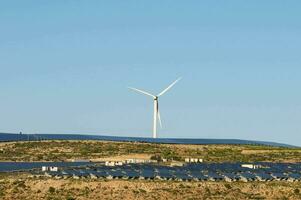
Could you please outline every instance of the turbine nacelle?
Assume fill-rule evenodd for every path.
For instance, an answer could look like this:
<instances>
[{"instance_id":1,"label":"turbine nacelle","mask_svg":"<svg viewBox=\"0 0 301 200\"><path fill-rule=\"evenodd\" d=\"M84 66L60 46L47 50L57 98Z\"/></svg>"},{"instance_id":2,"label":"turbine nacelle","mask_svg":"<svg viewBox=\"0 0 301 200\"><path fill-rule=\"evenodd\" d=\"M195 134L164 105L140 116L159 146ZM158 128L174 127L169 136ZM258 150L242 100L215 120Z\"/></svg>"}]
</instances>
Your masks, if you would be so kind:
<instances>
[{"instance_id":1,"label":"turbine nacelle","mask_svg":"<svg viewBox=\"0 0 301 200\"><path fill-rule=\"evenodd\" d=\"M158 95L154 95L148 92L135 88L129 87L129 89L130 89L148 96L152 97L154 100L154 119L153 124L154 122L153 131L153 138L157 138L157 125L158 119L161 127L162 129L162 125L161 118L159 108L159 103L158 101L159 97L163 95L173 87L181 78L179 78L175 81L160 93Z\"/></svg>"}]
</instances>

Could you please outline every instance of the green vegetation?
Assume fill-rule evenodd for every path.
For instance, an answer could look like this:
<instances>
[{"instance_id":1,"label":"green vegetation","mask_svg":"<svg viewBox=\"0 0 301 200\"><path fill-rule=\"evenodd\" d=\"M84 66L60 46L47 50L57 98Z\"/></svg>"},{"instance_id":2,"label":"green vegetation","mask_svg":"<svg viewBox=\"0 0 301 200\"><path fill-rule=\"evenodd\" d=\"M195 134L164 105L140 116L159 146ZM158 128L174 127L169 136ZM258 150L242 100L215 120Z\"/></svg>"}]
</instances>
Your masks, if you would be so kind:
<instances>
[{"instance_id":1,"label":"green vegetation","mask_svg":"<svg viewBox=\"0 0 301 200\"><path fill-rule=\"evenodd\" d=\"M177 155L173 152L171 148L163 147L159 145L153 144L149 144L135 143L134 145L131 143L120 143L85 141L44 141L40 142L23 142L9 143L3 144L0 153L0 160L5 161L5 160L20 161L57 161L71 159L89 159L123 155L132 154L150 154L150 155L159 153L165 156L170 159L176 159Z\"/></svg>"},{"instance_id":2,"label":"green vegetation","mask_svg":"<svg viewBox=\"0 0 301 200\"><path fill-rule=\"evenodd\" d=\"M152 159L161 160L164 158L169 160L182 161L187 157L200 158L207 162L255 162L260 161L283 162L301 162L301 148L286 148L262 146L242 145L177 145L159 144L137 143L89 141L42 141L40 142L26 142L4 143L0 143L0 161L61 161L73 159L95 159L134 154L146 154L152 157Z\"/></svg>"},{"instance_id":3,"label":"green vegetation","mask_svg":"<svg viewBox=\"0 0 301 200\"><path fill-rule=\"evenodd\" d=\"M54 194L55 192L55 188L53 187L49 187L49 190L48 188L49 193Z\"/></svg>"}]
</instances>

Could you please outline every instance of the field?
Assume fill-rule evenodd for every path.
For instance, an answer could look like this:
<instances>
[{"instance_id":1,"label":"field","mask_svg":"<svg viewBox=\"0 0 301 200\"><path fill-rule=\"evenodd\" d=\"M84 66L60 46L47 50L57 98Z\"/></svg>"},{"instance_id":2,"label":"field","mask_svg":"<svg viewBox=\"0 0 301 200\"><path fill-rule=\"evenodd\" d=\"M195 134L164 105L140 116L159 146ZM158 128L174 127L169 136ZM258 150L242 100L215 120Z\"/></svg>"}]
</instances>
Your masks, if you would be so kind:
<instances>
[{"instance_id":1,"label":"field","mask_svg":"<svg viewBox=\"0 0 301 200\"><path fill-rule=\"evenodd\" d=\"M234 182L230 183L224 182L192 182L131 180L104 180L82 179L77 180L73 179L64 179L58 180L54 178L31 178L27 173L21 174L14 173L12 174L0 174L0 199L8 200L13 199L27 199L70 200L77 199L81 200L88 199L122 199L126 200L135 199L191 199L284 199L301 199L301 183L297 182L292 183L287 181L259 182ZM301 148L287 148L260 146L244 145L180 145L136 143L114 142L90 141L42 141L40 142L12 142L0 143L0 161L67 161L80 159L97 161L106 160L120 160L128 158L139 158L143 159L158 158L164 158L176 161L184 161L186 157L201 158L206 162L253 162L258 161L281 162L301 162Z\"/></svg>"},{"instance_id":2,"label":"field","mask_svg":"<svg viewBox=\"0 0 301 200\"><path fill-rule=\"evenodd\" d=\"M137 143L115 142L89 141L42 141L40 142L14 142L0 143L0 161L66 161L74 159L80 159L97 161L114 159L135 158L141 158L148 159L152 157L163 158L176 161L184 161L186 157L201 158L208 162L255 162L259 161L280 162L301 162L301 148L295 148L272 147L264 146L240 145L180 145L158 144Z\"/></svg>"},{"instance_id":3,"label":"field","mask_svg":"<svg viewBox=\"0 0 301 200\"><path fill-rule=\"evenodd\" d=\"M89 199L122 199L126 200L137 199L187 199L191 200L196 199L277 199L281 200L290 199L301 199L301 192L300 194L301 183L275 182L257 182L247 183L237 182L233 183L217 182L177 182L155 181L131 181L115 180L111 181L91 180L76 180L70 179L66 180L44 179L38 179L28 178L24 175L10 176L2 177L0 183L0 199L6 200L15 199L31 200L36 199L71 200L76 199L80 200Z\"/></svg>"}]
</instances>

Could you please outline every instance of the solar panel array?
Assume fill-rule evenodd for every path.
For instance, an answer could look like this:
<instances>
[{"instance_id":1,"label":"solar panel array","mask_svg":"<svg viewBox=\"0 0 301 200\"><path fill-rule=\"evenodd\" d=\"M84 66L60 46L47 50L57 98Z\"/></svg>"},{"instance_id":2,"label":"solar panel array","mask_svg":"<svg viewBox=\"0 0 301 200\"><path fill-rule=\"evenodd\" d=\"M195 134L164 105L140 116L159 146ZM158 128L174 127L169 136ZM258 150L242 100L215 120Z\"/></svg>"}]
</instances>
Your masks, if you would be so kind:
<instances>
[{"instance_id":1,"label":"solar panel array","mask_svg":"<svg viewBox=\"0 0 301 200\"><path fill-rule=\"evenodd\" d=\"M172 167L155 165L145 164L134 164L115 167L102 166L91 166L80 169L70 169L57 172L46 172L48 176L59 178L74 178L115 179L142 179L151 180L155 179L164 180L193 181L269 181L278 180L301 181L301 164L299 163L294 164L274 163L260 163L261 168L257 169L242 168L240 163L222 163L220 164L191 164L180 167Z\"/></svg>"},{"instance_id":2,"label":"solar panel array","mask_svg":"<svg viewBox=\"0 0 301 200\"><path fill-rule=\"evenodd\" d=\"M4 133L0 133L0 141L28 141L51 140L96 140L107 141L130 142L142 142L151 143L174 144L197 144L201 145L218 144L223 144L246 145L263 145L267 146L288 147L296 147L290 145L272 142L260 141L241 140L235 139L206 139L172 138L159 138L153 139L155 138L131 137L121 137L113 136L91 135L67 134L22 134Z\"/></svg>"}]
</instances>

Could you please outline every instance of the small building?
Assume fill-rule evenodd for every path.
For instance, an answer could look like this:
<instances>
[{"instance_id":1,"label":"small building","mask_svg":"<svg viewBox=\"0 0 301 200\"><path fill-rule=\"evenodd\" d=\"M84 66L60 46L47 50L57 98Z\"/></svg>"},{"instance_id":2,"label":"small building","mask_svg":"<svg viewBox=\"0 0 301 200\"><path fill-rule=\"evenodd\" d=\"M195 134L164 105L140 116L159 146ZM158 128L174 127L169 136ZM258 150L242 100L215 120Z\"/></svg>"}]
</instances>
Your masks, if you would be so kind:
<instances>
[{"instance_id":1,"label":"small building","mask_svg":"<svg viewBox=\"0 0 301 200\"><path fill-rule=\"evenodd\" d=\"M77 159L73 159L70 161L75 162L80 162L85 163L88 162L86 163L91 162L91 160Z\"/></svg>"},{"instance_id":2,"label":"small building","mask_svg":"<svg viewBox=\"0 0 301 200\"><path fill-rule=\"evenodd\" d=\"M184 165L184 163L180 162L173 162L169 165L172 167L183 167Z\"/></svg>"},{"instance_id":3,"label":"small building","mask_svg":"<svg viewBox=\"0 0 301 200\"><path fill-rule=\"evenodd\" d=\"M52 166L42 166L42 171L45 172L47 171L56 172L59 170L58 167Z\"/></svg>"},{"instance_id":4,"label":"small building","mask_svg":"<svg viewBox=\"0 0 301 200\"><path fill-rule=\"evenodd\" d=\"M123 166L123 162L119 161L106 161L105 164L105 166Z\"/></svg>"},{"instance_id":5,"label":"small building","mask_svg":"<svg viewBox=\"0 0 301 200\"><path fill-rule=\"evenodd\" d=\"M132 164L147 163L155 163L158 161L154 160L149 160L139 159L131 158L133 159L129 159L125 160L125 163L128 164Z\"/></svg>"},{"instance_id":6,"label":"small building","mask_svg":"<svg viewBox=\"0 0 301 200\"><path fill-rule=\"evenodd\" d=\"M123 166L123 162L119 161L117 162L115 162L115 166Z\"/></svg>"},{"instance_id":7,"label":"small building","mask_svg":"<svg viewBox=\"0 0 301 200\"><path fill-rule=\"evenodd\" d=\"M242 164L241 167L245 168L254 169L258 169L263 168L259 165L253 164Z\"/></svg>"},{"instance_id":8,"label":"small building","mask_svg":"<svg viewBox=\"0 0 301 200\"><path fill-rule=\"evenodd\" d=\"M188 163L202 163L203 161L203 159L195 158L185 158L185 162Z\"/></svg>"}]
</instances>

